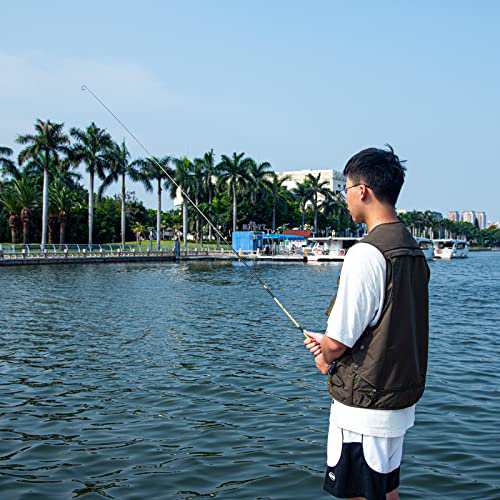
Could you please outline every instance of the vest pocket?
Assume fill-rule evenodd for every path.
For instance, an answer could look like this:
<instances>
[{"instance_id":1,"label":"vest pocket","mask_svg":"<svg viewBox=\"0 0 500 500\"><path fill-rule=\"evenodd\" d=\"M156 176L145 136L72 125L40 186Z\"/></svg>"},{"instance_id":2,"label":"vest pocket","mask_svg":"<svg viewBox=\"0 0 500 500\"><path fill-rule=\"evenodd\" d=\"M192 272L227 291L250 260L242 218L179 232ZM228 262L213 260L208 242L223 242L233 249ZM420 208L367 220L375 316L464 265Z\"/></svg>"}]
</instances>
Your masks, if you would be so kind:
<instances>
[{"instance_id":1,"label":"vest pocket","mask_svg":"<svg viewBox=\"0 0 500 500\"><path fill-rule=\"evenodd\" d=\"M353 405L366 408L371 407L377 395L377 391L375 386L371 384L362 377L357 373L353 373L353 389L352 393Z\"/></svg>"}]
</instances>

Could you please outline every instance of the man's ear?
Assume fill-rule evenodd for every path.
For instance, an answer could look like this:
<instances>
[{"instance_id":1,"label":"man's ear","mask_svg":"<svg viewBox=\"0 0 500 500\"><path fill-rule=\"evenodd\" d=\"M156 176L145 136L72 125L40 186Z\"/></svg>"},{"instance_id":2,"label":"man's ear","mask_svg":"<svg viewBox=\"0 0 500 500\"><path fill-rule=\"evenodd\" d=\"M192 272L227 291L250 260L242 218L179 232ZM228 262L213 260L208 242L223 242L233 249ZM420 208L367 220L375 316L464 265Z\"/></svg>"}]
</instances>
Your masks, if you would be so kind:
<instances>
[{"instance_id":1,"label":"man's ear","mask_svg":"<svg viewBox=\"0 0 500 500\"><path fill-rule=\"evenodd\" d=\"M369 193L368 194L368 189L365 185L361 185L360 188L360 198L362 201L366 201L368 197Z\"/></svg>"}]
</instances>

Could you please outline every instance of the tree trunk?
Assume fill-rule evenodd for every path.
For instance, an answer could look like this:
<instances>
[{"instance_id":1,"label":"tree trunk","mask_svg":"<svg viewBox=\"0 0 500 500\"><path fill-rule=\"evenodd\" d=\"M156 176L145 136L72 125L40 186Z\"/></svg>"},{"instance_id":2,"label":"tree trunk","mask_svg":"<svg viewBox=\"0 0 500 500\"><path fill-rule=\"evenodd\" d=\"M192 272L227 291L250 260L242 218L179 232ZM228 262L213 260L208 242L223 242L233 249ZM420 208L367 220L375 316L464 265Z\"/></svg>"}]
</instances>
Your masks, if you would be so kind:
<instances>
[{"instance_id":1,"label":"tree trunk","mask_svg":"<svg viewBox=\"0 0 500 500\"><path fill-rule=\"evenodd\" d=\"M48 243L50 244L54 244L54 235L56 227L57 221L57 217L53 214L49 214L48 223Z\"/></svg>"},{"instance_id":2,"label":"tree trunk","mask_svg":"<svg viewBox=\"0 0 500 500\"><path fill-rule=\"evenodd\" d=\"M234 233L237 229L237 211L236 192L236 188L234 184L233 184L232 188L233 200L233 231Z\"/></svg>"},{"instance_id":3,"label":"tree trunk","mask_svg":"<svg viewBox=\"0 0 500 500\"><path fill-rule=\"evenodd\" d=\"M23 244L26 245L29 243L29 238L30 216L30 209L26 207L24 207L21 212L21 218L23 237Z\"/></svg>"},{"instance_id":4,"label":"tree trunk","mask_svg":"<svg viewBox=\"0 0 500 500\"><path fill-rule=\"evenodd\" d=\"M301 220L302 224L301 229L304 230L305 222L305 204L302 205L301 216Z\"/></svg>"},{"instance_id":5,"label":"tree trunk","mask_svg":"<svg viewBox=\"0 0 500 500\"><path fill-rule=\"evenodd\" d=\"M15 213L11 213L9 217L8 222L11 232L11 238L12 244L17 244L18 230L17 232L18 222L18 217Z\"/></svg>"},{"instance_id":6,"label":"tree trunk","mask_svg":"<svg viewBox=\"0 0 500 500\"><path fill-rule=\"evenodd\" d=\"M66 223L67 219L66 214L64 211L60 211L59 216L60 227L59 236L59 244L61 245L65 244L65 239Z\"/></svg>"},{"instance_id":7,"label":"tree trunk","mask_svg":"<svg viewBox=\"0 0 500 500\"><path fill-rule=\"evenodd\" d=\"M188 214L187 201L184 197L183 199L182 210L182 215L183 221L182 225L183 229L183 240L184 244L186 250L187 249L187 245L188 223Z\"/></svg>"},{"instance_id":8,"label":"tree trunk","mask_svg":"<svg viewBox=\"0 0 500 500\"><path fill-rule=\"evenodd\" d=\"M125 210L125 198L126 194L125 183L125 173L122 173L121 186L121 238L122 246L126 245L125 244L126 236Z\"/></svg>"},{"instance_id":9,"label":"tree trunk","mask_svg":"<svg viewBox=\"0 0 500 500\"><path fill-rule=\"evenodd\" d=\"M276 204L274 200L273 199L272 216L272 230L275 231L276 227Z\"/></svg>"},{"instance_id":10,"label":"tree trunk","mask_svg":"<svg viewBox=\"0 0 500 500\"><path fill-rule=\"evenodd\" d=\"M209 186L208 191L208 214L211 221L211 207L212 199L211 186ZM211 241L212 239L212 228L211 224L208 224L208 240Z\"/></svg>"},{"instance_id":11,"label":"tree trunk","mask_svg":"<svg viewBox=\"0 0 500 500\"><path fill-rule=\"evenodd\" d=\"M43 250L47 242L48 216L48 158L48 154L46 151L46 159L43 174L43 182L42 205L42 229L41 246Z\"/></svg>"},{"instance_id":12,"label":"tree trunk","mask_svg":"<svg viewBox=\"0 0 500 500\"><path fill-rule=\"evenodd\" d=\"M195 226L196 238L197 242L201 241L200 240L200 217L198 211L196 214ZM195 203L197 207L198 205L198 198L196 195L195 199Z\"/></svg>"},{"instance_id":13,"label":"tree trunk","mask_svg":"<svg viewBox=\"0 0 500 500\"><path fill-rule=\"evenodd\" d=\"M161 182L161 177L158 177L157 180L157 235L156 240L157 250L160 250L161 238L161 198L162 191Z\"/></svg>"},{"instance_id":14,"label":"tree trunk","mask_svg":"<svg viewBox=\"0 0 500 500\"><path fill-rule=\"evenodd\" d=\"M90 248L92 245L93 237L92 239L93 233L93 224L94 202L94 173L91 169L89 180L88 208L88 244Z\"/></svg>"},{"instance_id":15,"label":"tree trunk","mask_svg":"<svg viewBox=\"0 0 500 500\"><path fill-rule=\"evenodd\" d=\"M318 235L317 234L317 217L318 213L317 204L317 198L315 195L314 204L314 236Z\"/></svg>"}]
</instances>

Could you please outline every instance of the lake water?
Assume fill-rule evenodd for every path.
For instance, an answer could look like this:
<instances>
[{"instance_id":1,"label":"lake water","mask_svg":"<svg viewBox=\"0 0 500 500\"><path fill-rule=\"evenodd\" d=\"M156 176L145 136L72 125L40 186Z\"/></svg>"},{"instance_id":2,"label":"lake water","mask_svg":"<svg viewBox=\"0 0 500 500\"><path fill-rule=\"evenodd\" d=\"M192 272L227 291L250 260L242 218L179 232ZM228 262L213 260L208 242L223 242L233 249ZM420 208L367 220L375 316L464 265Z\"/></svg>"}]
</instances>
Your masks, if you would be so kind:
<instances>
[{"instance_id":1,"label":"lake water","mask_svg":"<svg viewBox=\"0 0 500 500\"><path fill-rule=\"evenodd\" d=\"M325 379L315 370L311 357L303 348L302 339L263 290L250 279L250 272L239 264L193 263L185 264L133 264L0 268L0 499L131 498L303 499L332 498L321 492L329 408ZM428 387L417 409L417 425L407 433L402 470L402 498L500 498L500 313L500 253L472 253L468 260L431 262L431 337ZM306 327L321 330L325 325L324 311L336 286L340 265L265 264L254 267Z\"/></svg>"}]
</instances>

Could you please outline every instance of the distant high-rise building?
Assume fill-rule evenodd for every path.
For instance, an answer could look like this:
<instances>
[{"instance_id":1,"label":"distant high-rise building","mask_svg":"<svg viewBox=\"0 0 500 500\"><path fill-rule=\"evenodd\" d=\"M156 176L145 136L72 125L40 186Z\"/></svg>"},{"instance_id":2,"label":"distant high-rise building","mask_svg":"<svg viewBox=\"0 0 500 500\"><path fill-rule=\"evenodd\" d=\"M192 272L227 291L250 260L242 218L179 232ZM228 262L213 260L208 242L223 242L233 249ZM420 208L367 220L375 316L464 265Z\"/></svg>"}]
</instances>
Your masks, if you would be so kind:
<instances>
[{"instance_id":1,"label":"distant high-rise building","mask_svg":"<svg viewBox=\"0 0 500 500\"><path fill-rule=\"evenodd\" d=\"M468 222L475 225L476 217L475 211L462 211L461 216L461 220L464 222Z\"/></svg>"},{"instance_id":2,"label":"distant high-rise building","mask_svg":"<svg viewBox=\"0 0 500 500\"><path fill-rule=\"evenodd\" d=\"M458 211L449 211L447 217L450 220L456 222L460 222L460 215Z\"/></svg>"},{"instance_id":3,"label":"distant high-rise building","mask_svg":"<svg viewBox=\"0 0 500 500\"><path fill-rule=\"evenodd\" d=\"M479 229L485 229L487 226L487 222L486 213L483 211L480 211L476 212L476 215L478 223Z\"/></svg>"}]
</instances>

